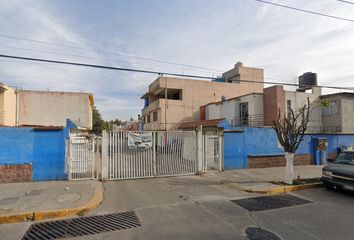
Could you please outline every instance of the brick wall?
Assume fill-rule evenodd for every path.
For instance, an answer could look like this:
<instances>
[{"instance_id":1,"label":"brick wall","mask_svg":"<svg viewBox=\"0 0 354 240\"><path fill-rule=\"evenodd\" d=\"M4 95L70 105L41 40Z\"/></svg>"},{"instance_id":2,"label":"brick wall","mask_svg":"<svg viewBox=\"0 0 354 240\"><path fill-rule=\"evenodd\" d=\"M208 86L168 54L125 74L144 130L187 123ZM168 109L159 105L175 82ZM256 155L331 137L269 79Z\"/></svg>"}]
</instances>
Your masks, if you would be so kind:
<instances>
[{"instance_id":1,"label":"brick wall","mask_svg":"<svg viewBox=\"0 0 354 240\"><path fill-rule=\"evenodd\" d=\"M248 159L248 168L261 168L274 167L278 167L285 166L286 164L285 156L283 155L276 155L274 156L249 156ZM313 161L312 160L312 155L310 154L297 154L299 155L295 155L294 165L311 165Z\"/></svg>"},{"instance_id":2,"label":"brick wall","mask_svg":"<svg viewBox=\"0 0 354 240\"><path fill-rule=\"evenodd\" d=\"M337 153L327 153L327 159L335 159L337 155Z\"/></svg>"},{"instance_id":3,"label":"brick wall","mask_svg":"<svg viewBox=\"0 0 354 240\"><path fill-rule=\"evenodd\" d=\"M0 183L20 182L27 182L32 180L32 165L30 164L18 164L14 165L0 165Z\"/></svg>"}]
</instances>

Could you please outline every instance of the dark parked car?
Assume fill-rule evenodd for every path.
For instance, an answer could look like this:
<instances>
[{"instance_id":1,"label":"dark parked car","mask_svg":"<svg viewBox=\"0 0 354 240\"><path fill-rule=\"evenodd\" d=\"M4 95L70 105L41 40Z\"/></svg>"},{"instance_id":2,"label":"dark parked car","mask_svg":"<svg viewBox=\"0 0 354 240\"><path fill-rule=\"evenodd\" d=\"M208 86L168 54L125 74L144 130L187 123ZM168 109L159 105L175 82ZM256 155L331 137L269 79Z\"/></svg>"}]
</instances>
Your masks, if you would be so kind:
<instances>
[{"instance_id":1,"label":"dark parked car","mask_svg":"<svg viewBox=\"0 0 354 240\"><path fill-rule=\"evenodd\" d=\"M346 190L354 191L354 151L344 151L339 154L336 159L327 165L322 169L322 178L324 185L328 188L338 188Z\"/></svg>"}]
</instances>

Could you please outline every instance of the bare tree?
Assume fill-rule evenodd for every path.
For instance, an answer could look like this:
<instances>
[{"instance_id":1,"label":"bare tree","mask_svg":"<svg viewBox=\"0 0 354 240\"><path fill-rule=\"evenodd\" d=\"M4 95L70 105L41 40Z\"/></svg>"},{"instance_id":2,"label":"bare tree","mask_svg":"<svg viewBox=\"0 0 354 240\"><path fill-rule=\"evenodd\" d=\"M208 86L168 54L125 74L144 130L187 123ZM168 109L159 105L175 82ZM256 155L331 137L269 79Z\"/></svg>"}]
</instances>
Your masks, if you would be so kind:
<instances>
[{"instance_id":1,"label":"bare tree","mask_svg":"<svg viewBox=\"0 0 354 240\"><path fill-rule=\"evenodd\" d=\"M309 120L310 114L310 101L307 97L307 103L295 112L292 108L287 116L281 116L280 110L277 119L273 123L273 128L275 131L279 142L283 148L285 153L286 162L285 183L292 184L294 176L293 169L294 155L300 144L303 141Z\"/></svg>"}]
</instances>

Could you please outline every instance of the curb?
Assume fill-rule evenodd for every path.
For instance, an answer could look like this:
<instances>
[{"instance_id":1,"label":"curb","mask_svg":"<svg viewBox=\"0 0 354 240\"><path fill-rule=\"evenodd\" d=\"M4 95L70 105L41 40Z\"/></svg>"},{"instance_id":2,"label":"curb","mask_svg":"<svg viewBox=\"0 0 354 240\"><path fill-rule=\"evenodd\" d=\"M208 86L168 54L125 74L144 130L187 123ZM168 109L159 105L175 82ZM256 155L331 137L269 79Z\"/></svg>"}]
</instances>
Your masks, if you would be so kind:
<instances>
[{"instance_id":1,"label":"curb","mask_svg":"<svg viewBox=\"0 0 354 240\"><path fill-rule=\"evenodd\" d=\"M239 185L223 181L222 184L224 184L229 187L239 190L252 193L265 194L271 195L276 194L285 193L295 191L303 190L307 189L311 189L323 187L323 184L321 183L316 183L300 185L288 186L280 186L271 188L267 188L256 190L251 189L253 188L246 188L239 186Z\"/></svg>"},{"instance_id":2,"label":"curb","mask_svg":"<svg viewBox=\"0 0 354 240\"><path fill-rule=\"evenodd\" d=\"M31 212L27 212L8 214L0 215L0 224L4 224L21 222L30 221L36 221L53 218L62 218L72 216L92 210L98 207L103 200L103 186L95 188L93 196L89 201L78 207L72 208L57 209L40 211Z\"/></svg>"}]
</instances>

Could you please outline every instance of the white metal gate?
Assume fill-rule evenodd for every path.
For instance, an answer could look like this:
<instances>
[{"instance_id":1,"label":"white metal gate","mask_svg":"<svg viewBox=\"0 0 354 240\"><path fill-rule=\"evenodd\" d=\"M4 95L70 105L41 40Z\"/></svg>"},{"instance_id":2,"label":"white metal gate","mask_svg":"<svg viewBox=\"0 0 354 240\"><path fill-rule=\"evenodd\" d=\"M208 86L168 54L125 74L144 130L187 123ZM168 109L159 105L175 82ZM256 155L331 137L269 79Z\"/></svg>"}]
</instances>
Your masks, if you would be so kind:
<instances>
[{"instance_id":1,"label":"white metal gate","mask_svg":"<svg viewBox=\"0 0 354 240\"><path fill-rule=\"evenodd\" d=\"M222 169L222 141L222 137L218 135L204 135L203 138L203 172L214 171L221 171Z\"/></svg>"},{"instance_id":2,"label":"white metal gate","mask_svg":"<svg viewBox=\"0 0 354 240\"><path fill-rule=\"evenodd\" d=\"M90 138L84 137L69 137L67 147L66 167L66 171L68 175L69 180L73 180L92 179L94 178L95 160L94 153L94 140Z\"/></svg>"},{"instance_id":3,"label":"white metal gate","mask_svg":"<svg viewBox=\"0 0 354 240\"><path fill-rule=\"evenodd\" d=\"M102 167L102 171L108 171L106 176L107 180L126 179L143 178L163 176L170 176L196 174L197 172L196 132L176 131L150 132L146 131L124 132L117 132L113 131L103 134L102 149L102 160L107 162L107 168Z\"/></svg>"},{"instance_id":4,"label":"white metal gate","mask_svg":"<svg viewBox=\"0 0 354 240\"><path fill-rule=\"evenodd\" d=\"M197 147L196 132L188 131L167 131L165 132L156 132L156 176L165 176L186 175L197 174Z\"/></svg>"},{"instance_id":5,"label":"white metal gate","mask_svg":"<svg viewBox=\"0 0 354 240\"><path fill-rule=\"evenodd\" d=\"M156 171L154 162L155 150L153 147L139 147L129 146L128 140L130 132L116 132L108 132L107 135L102 136L107 139L106 143L101 146L107 149L102 153L106 155L107 163L107 170L108 172L107 179L111 180L120 179L127 179L142 178L153 177ZM137 134L146 134L146 136L151 136L151 142L154 143L154 136L152 132L131 132Z\"/></svg>"}]
</instances>

